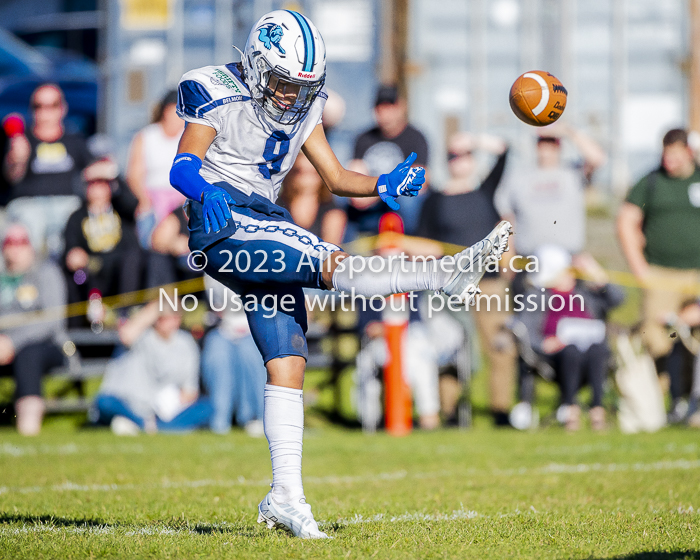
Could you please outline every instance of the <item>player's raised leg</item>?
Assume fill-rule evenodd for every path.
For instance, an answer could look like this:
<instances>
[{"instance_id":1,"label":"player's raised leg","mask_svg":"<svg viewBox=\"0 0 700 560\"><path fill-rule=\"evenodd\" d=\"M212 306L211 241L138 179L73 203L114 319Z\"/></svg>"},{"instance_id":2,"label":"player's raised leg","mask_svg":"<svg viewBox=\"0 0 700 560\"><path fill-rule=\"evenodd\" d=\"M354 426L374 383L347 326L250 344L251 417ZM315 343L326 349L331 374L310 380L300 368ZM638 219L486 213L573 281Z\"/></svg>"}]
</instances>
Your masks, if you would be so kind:
<instances>
[{"instance_id":1,"label":"player's raised leg","mask_svg":"<svg viewBox=\"0 0 700 560\"><path fill-rule=\"evenodd\" d=\"M332 265L323 271L323 279L326 285L345 292L367 297L424 290L441 291L456 298L467 306L473 304L479 291L478 284L486 271L488 263L498 261L507 250L509 237L512 232L511 223L502 221L482 240L457 254L430 262L424 260L412 261L384 259L371 263L366 257L350 256L344 253L331 255Z\"/></svg>"},{"instance_id":2,"label":"player's raised leg","mask_svg":"<svg viewBox=\"0 0 700 560\"><path fill-rule=\"evenodd\" d=\"M448 296L456 296L467 305L473 304L477 295L480 291L478 285L485 272L486 264L489 260L499 261L508 248L509 238L513 231L511 224L507 221L501 221L485 238L472 246L455 255L455 270L443 290Z\"/></svg>"}]
</instances>

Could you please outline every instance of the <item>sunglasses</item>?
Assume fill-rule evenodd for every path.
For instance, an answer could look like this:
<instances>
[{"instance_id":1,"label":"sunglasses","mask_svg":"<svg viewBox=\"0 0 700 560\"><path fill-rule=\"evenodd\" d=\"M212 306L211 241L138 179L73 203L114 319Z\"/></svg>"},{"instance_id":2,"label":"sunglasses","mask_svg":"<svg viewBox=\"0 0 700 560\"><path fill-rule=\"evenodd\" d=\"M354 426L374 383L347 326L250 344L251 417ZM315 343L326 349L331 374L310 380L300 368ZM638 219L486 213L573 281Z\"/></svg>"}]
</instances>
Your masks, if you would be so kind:
<instances>
[{"instance_id":1,"label":"sunglasses","mask_svg":"<svg viewBox=\"0 0 700 560\"><path fill-rule=\"evenodd\" d=\"M460 153L450 152L449 152L447 157L448 161L451 161L458 158L463 157L470 157L474 154L473 153L472 151L468 151Z\"/></svg>"},{"instance_id":2,"label":"sunglasses","mask_svg":"<svg viewBox=\"0 0 700 560\"><path fill-rule=\"evenodd\" d=\"M49 104L34 103L32 106L33 110L36 111L42 109L57 109L61 107L61 103L60 101L56 101L56 102Z\"/></svg>"},{"instance_id":3,"label":"sunglasses","mask_svg":"<svg viewBox=\"0 0 700 560\"><path fill-rule=\"evenodd\" d=\"M30 244L29 239L25 238L6 238L3 242L2 247L12 246L25 246Z\"/></svg>"}]
</instances>

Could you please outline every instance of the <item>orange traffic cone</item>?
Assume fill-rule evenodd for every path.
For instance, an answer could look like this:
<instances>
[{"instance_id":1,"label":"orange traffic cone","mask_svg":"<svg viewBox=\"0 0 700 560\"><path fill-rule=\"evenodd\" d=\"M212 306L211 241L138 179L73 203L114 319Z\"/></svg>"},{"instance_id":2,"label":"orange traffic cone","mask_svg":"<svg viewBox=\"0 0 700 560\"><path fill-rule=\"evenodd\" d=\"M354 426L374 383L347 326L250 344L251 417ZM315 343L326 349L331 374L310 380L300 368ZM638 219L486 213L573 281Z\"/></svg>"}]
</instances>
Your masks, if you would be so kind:
<instances>
[{"instance_id":1,"label":"orange traffic cone","mask_svg":"<svg viewBox=\"0 0 700 560\"><path fill-rule=\"evenodd\" d=\"M383 312L383 320L388 356L387 362L384 369L385 416L386 429L389 434L397 436L406 435L412 431L413 422L411 393L404 376L404 365L402 361L403 349L409 318L409 313L405 294L390 295ZM398 214L386 213L379 222L379 234L392 232L399 235L403 233L403 222ZM390 239L382 244L380 254L384 255L395 254L399 252L399 246Z\"/></svg>"}]
</instances>

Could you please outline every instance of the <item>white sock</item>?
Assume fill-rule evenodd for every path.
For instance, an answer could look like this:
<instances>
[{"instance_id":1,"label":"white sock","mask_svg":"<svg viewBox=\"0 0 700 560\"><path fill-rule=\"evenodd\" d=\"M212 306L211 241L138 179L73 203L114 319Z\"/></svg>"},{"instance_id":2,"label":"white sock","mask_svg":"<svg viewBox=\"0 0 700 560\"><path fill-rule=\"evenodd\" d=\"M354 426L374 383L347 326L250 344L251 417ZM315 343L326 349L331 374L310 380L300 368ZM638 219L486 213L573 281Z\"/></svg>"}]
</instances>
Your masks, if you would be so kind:
<instances>
[{"instance_id":1,"label":"white sock","mask_svg":"<svg viewBox=\"0 0 700 560\"><path fill-rule=\"evenodd\" d=\"M368 297L415 291L430 290L435 291L445 287L455 267L454 258L423 261L400 260L396 257L389 259L376 256L371 257L351 256L343 261L334 272L332 279L333 287L338 291L350 292L353 287L356 295Z\"/></svg>"},{"instance_id":2,"label":"white sock","mask_svg":"<svg viewBox=\"0 0 700 560\"><path fill-rule=\"evenodd\" d=\"M303 391L295 389L266 384L264 392L264 431L269 443L273 475L272 492L277 501L284 502L303 493L301 473L302 447L304 414L303 403Z\"/></svg>"}]
</instances>

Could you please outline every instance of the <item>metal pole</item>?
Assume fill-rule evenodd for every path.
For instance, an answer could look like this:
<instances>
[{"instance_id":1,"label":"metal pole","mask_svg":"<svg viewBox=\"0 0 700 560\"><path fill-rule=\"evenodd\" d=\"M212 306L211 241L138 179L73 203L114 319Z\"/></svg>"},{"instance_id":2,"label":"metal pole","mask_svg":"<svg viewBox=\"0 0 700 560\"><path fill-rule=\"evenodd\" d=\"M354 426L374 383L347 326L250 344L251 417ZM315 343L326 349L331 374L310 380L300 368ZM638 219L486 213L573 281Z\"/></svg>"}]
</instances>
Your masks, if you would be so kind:
<instances>
[{"instance_id":1,"label":"metal pole","mask_svg":"<svg viewBox=\"0 0 700 560\"><path fill-rule=\"evenodd\" d=\"M576 87L576 58L573 46L573 38L575 29L576 13L576 0L562 0L561 9L561 19L560 24L561 34L560 43L561 47L560 76L558 76L567 89L569 94L569 98L574 100L574 108L579 106L575 101L576 97L575 91ZM577 114L574 112L569 112L568 117L570 122L577 123Z\"/></svg>"},{"instance_id":2,"label":"metal pole","mask_svg":"<svg viewBox=\"0 0 700 560\"><path fill-rule=\"evenodd\" d=\"M394 32L393 25L394 1L386 0L380 3L380 31L379 33L380 39L379 75L381 84L390 84L395 83L397 78L396 71L396 66L393 45L393 36Z\"/></svg>"},{"instance_id":3,"label":"metal pole","mask_svg":"<svg viewBox=\"0 0 700 560\"><path fill-rule=\"evenodd\" d=\"M115 32L114 28L109 25L109 15L116 18L117 14L116 6L110 6L110 0L99 0L98 5L99 13L102 14L101 19L101 25L98 31L97 58L99 63L100 73L99 77L100 83L98 103L97 128L98 132L109 134L113 131L110 121L113 91L113 86L110 81L113 62L113 58L110 54L112 43L112 36Z\"/></svg>"},{"instance_id":4,"label":"metal pole","mask_svg":"<svg viewBox=\"0 0 700 560\"><path fill-rule=\"evenodd\" d=\"M609 151L611 155L613 192L619 195L623 195L628 186L628 177L627 156L624 143L623 114L627 92L628 54L626 40L627 16L627 0L616 0L612 4L612 64L611 97L609 107L609 113L611 117L611 143Z\"/></svg>"},{"instance_id":5,"label":"metal pole","mask_svg":"<svg viewBox=\"0 0 700 560\"><path fill-rule=\"evenodd\" d=\"M487 129L488 117L487 88L487 25L486 0L471 0L470 26L471 36L471 68L470 77L472 97L471 127L475 133L484 133Z\"/></svg>"},{"instance_id":6,"label":"metal pole","mask_svg":"<svg viewBox=\"0 0 700 560\"><path fill-rule=\"evenodd\" d=\"M540 62L540 39L541 33L539 17L539 8L540 0L524 0L523 5L523 13L521 61L521 71L527 71L537 69Z\"/></svg>"},{"instance_id":7,"label":"metal pole","mask_svg":"<svg viewBox=\"0 0 700 560\"><path fill-rule=\"evenodd\" d=\"M406 76L409 5L408 0L385 0L380 3L380 16L381 20L379 69L380 83L385 84L393 84L397 85L402 95L406 98L408 93Z\"/></svg>"},{"instance_id":8,"label":"metal pole","mask_svg":"<svg viewBox=\"0 0 700 560\"><path fill-rule=\"evenodd\" d=\"M175 86L179 81L185 71L184 64L184 37L185 33L184 28L185 23L184 4L184 0L170 0L172 12L172 25L167 33L168 59L166 79L168 87Z\"/></svg>"},{"instance_id":9,"label":"metal pole","mask_svg":"<svg viewBox=\"0 0 700 560\"><path fill-rule=\"evenodd\" d=\"M394 0L393 17L394 30L393 33L393 47L396 79L396 83L400 91L404 98L408 99L407 66L407 44L408 36L409 0Z\"/></svg>"},{"instance_id":10,"label":"metal pole","mask_svg":"<svg viewBox=\"0 0 700 560\"><path fill-rule=\"evenodd\" d=\"M234 27L233 0L215 0L215 43L214 56L215 60L214 64L224 64L238 59L238 56L234 57L232 48Z\"/></svg>"},{"instance_id":11,"label":"metal pole","mask_svg":"<svg viewBox=\"0 0 700 560\"><path fill-rule=\"evenodd\" d=\"M539 17L540 7L541 0L524 0L521 33L521 47L520 73L538 69L541 62L541 21ZM535 157L534 146L532 139L532 133L530 127L522 126L520 129L519 141L521 152L525 161L534 161Z\"/></svg>"}]
</instances>

